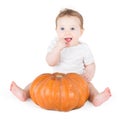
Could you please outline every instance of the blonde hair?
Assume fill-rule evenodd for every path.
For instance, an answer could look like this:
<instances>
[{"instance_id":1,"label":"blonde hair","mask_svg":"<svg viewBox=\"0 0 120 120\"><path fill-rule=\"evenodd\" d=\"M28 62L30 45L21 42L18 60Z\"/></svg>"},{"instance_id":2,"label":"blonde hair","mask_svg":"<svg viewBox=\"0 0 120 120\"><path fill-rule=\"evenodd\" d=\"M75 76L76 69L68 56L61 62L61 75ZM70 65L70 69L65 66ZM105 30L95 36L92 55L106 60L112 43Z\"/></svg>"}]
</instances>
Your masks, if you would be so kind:
<instances>
[{"instance_id":1,"label":"blonde hair","mask_svg":"<svg viewBox=\"0 0 120 120\"><path fill-rule=\"evenodd\" d=\"M83 29L83 19L82 15L78 12L74 10L65 8L63 11L62 9L58 15L57 14L56 21L56 29L57 27L57 22L59 18L66 16L73 16L77 17L80 21L81 24L80 25L81 29Z\"/></svg>"}]
</instances>

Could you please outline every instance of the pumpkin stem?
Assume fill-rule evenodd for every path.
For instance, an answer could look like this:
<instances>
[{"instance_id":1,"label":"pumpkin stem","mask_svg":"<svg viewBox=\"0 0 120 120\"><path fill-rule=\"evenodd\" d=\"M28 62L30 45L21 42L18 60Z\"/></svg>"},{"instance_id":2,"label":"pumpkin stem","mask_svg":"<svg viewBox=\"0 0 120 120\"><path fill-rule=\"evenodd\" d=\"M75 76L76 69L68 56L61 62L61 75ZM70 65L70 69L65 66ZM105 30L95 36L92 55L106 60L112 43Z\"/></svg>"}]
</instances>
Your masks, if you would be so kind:
<instances>
[{"instance_id":1,"label":"pumpkin stem","mask_svg":"<svg viewBox=\"0 0 120 120\"><path fill-rule=\"evenodd\" d=\"M55 73L55 77L58 79L59 79L63 78L64 74L62 73Z\"/></svg>"}]
</instances>

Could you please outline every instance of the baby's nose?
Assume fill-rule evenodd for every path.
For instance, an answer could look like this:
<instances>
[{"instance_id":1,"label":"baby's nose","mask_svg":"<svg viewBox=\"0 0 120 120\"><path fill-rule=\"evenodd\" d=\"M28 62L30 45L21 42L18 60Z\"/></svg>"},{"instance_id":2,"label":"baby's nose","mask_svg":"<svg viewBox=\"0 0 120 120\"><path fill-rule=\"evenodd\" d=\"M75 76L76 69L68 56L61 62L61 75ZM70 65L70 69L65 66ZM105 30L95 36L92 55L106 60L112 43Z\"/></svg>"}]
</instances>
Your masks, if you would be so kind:
<instances>
[{"instance_id":1,"label":"baby's nose","mask_svg":"<svg viewBox=\"0 0 120 120\"><path fill-rule=\"evenodd\" d=\"M70 33L70 30L66 30L65 33L67 35L71 34Z\"/></svg>"}]
</instances>

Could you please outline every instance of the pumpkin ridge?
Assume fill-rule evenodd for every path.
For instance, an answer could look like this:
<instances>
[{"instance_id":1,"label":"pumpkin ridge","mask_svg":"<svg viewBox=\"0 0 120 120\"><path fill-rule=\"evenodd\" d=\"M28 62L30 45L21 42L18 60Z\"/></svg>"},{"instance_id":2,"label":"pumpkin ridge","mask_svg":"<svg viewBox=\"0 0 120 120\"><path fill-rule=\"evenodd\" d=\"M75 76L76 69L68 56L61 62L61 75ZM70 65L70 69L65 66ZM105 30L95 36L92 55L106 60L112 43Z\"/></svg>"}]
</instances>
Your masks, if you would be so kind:
<instances>
[{"instance_id":1,"label":"pumpkin ridge","mask_svg":"<svg viewBox=\"0 0 120 120\"><path fill-rule=\"evenodd\" d=\"M87 82L84 79L81 75L78 74L69 73L69 78L70 80L74 81L74 85L78 86L79 89L77 91L79 91L79 95L78 96L79 96L79 101L78 101L78 105L76 106L78 109L79 107L83 106L83 103L85 103L85 101L87 101L89 95L89 89L88 88ZM84 94L85 96L82 96L80 94L83 94L83 92L84 92ZM85 91L82 91L80 89L85 90ZM84 85L84 86L81 86L80 84ZM83 83L86 83L86 84L83 84ZM74 77L74 78L73 77ZM81 78L82 78L82 79ZM80 82L79 81L80 81ZM86 85L86 86L85 86ZM76 88L76 87L75 87ZM88 90L87 89L88 89ZM87 91L86 90L87 90Z\"/></svg>"},{"instance_id":2,"label":"pumpkin ridge","mask_svg":"<svg viewBox=\"0 0 120 120\"><path fill-rule=\"evenodd\" d=\"M70 107L69 102L71 101L68 102L69 97L68 93L69 95L69 91L68 84L69 86L68 79L66 79L66 76L64 76L61 81L61 110L63 110L68 111L66 110L70 109ZM66 103L66 101L67 101L67 102ZM65 102L65 103L64 104L64 102Z\"/></svg>"},{"instance_id":3,"label":"pumpkin ridge","mask_svg":"<svg viewBox=\"0 0 120 120\"><path fill-rule=\"evenodd\" d=\"M46 80L47 79L50 77L50 74L48 74L46 73L46 74L42 74L39 76L34 80L33 83L32 83L31 88L32 88L32 90L30 89L31 91L33 91L33 89L34 89L34 94L32 95L32 93L31 93L31 96L34 102L39 105L41 105L39 104L39 101L42 101L42 99L41 100L38 100L39 97L38 96L41 93L41 91L38 92L38 90L40 89L40 86L42 86ZM39 82L36 85L34 85L35 82ZM34 86L32 87L32 86ZM36 87L34 88L34 87ZM46 77L47 77L47 78ZM33 98L34 98L34 99Z\"/></svg>"},{"instance_id":4,"label":"pumpkin ridge","mask_svg":"<svg viewBox=\"0 0 120 120\"><path fill-rule=\"evenodd\" d=\"M79 87L76 82L76 80L73 80L69 75L72 73L68 73L68 75L66 77L70 78L68 80L72 81L72 85L75 86L72 88L74 88L78 95L78 97L77 95L78 99L76 103L75 101L74 109L75 108L78 106L80 99L80 95L79 97L80 91L81 90L77 89Z\"/></svg>"},{"instance_id":5,"label":"pumpkin ridge","mask_svg":"<svg viewBox=\"0 0 120 120\"><path fill-rule=\"evenodd\" d=\"M60 110L62 110L61 106L62 102L62 96L61 98L62 94L62 80L60 80L60 98L59 96L60 102Z\"/></svg>"},{"instance_id":6,"label":"pumpkin ridge","mask_svg":"<svg viewBox=\"0 0 120 120\"><path fill-rule=\"evenodd\" d=\"M61 97L60 88L61 84L60 86L61 80L58 80L55 76L54 82L51 89L52 93L51 92L52 96L51 99L53 99L52 102L52 109L56 110L60 110L60 101Z\"/></svg>"},{"instance_id":7,"label":"pumpkin ridge","mask_svg":"<svg viewBox=\"0 0 120 120\"><path fill-rule=\"evenodd\" d=\"M44 100L46 96L45 97L46 87L47 83L51 77L52 76L49 76L43 80L43 84L40 84L38 89L37 92L36 96L37 102L41 107L48 109L47 105L48 106L47 104ZM43 96L43 94L44 94L44 95ZM39 95L39 96L38 97L38 95ZM41 102L42 102L42 103L41 104Z\"/></svg>"},{"instance_id":8,"label":"pumpkin ridge","mask_svg":"<svg viewBox=\"0 0 120 120\"><path fill-rule=\"evenodd\" d=\"M41 83L47 75L48 76L50 75L48 74L41 74L43 75L39 75L32 83L30 87L30 96L35 103L38 104L36 100L36 93L38 86L39 88L39 84L41 84ZM34 94L33 92L34 90Z\"/></svg>"}]
</instances>

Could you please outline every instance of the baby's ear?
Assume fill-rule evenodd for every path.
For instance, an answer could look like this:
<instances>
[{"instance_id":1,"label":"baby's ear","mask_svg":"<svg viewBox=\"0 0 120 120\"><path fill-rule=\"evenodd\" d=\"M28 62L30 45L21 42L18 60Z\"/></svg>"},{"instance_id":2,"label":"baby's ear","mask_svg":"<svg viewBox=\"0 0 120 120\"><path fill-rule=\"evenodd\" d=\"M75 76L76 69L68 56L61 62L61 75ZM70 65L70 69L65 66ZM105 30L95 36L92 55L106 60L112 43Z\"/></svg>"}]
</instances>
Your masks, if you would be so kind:
<instances>
[{"instance_id":1,"label":"baby's ear","mask_svg":"<svg viewBox=\"0 0 120 120\"><path fill-rule=\"evenodd\" d=\"M81 36L83 34L84 30L85 29L81 29Z\"/></svg>"},{"instance_id":2,"label":"baby's ear","mask_svg":"<svg viewBox=\"0 0 120 120\"><path fill-rule=\"evenodd\" d=\"M84 29L81 29L82 33L84 32Z\"/></svg>"}]
</instances>

